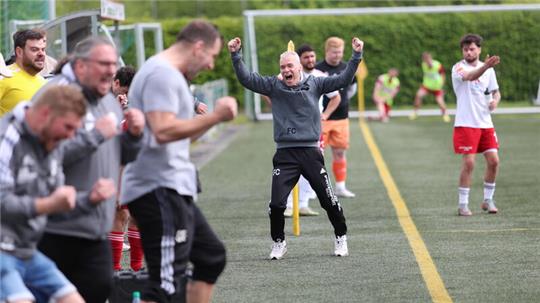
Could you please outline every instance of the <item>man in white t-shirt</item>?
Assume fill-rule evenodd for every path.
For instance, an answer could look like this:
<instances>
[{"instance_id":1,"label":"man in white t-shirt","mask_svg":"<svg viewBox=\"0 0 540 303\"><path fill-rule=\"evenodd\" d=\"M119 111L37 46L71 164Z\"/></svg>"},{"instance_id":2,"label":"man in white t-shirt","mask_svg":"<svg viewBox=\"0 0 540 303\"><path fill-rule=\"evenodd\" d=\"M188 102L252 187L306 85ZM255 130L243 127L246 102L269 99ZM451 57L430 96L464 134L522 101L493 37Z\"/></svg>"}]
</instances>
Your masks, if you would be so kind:
<instances>
[{"instance_id":1,"label":"man in white t-shirt","mask_svg":"<svg viewBox=\"0 0 540 303\"><path fill-rule=\"evenodd\" d=\"M454 126L453 140L455 153L463 155L459 184L459 201L458 216L471 216L472 214L468 207L471 178L475 162L476 153L483 153L487 165L484 177L484 199L480 207L492 215L498 212L493 199L495 188L495 181L499 165L498 148L498 141L491 118L490 112L496 108L501 98L498 85L493 67L500 62L500 57L488 55L484 63L478 60L481 52L482 37L476 34L467 34L461 40L460 44L463 56L463 60L455 64L452 69L452 81L457 100L457 107Z\"/></svg>"}]
</instances>

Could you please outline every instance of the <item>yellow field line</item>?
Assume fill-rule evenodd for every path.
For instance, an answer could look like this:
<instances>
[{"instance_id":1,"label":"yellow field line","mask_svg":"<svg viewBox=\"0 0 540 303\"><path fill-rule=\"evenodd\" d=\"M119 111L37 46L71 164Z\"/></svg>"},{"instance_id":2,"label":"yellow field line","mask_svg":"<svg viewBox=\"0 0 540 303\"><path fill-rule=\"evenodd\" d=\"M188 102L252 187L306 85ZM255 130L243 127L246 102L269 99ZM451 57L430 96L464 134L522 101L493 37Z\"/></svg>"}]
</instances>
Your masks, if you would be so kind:
<instances>
[{"instance_id":1,"label":"yellow field line","mask_svg":"<svg viewBox=\"0 0 540 303\"><path fill-rule=\"evenodd\" d=\"M411 217L405 202L401 196L399 191L382 156L367 124L363 119L360 119L360 127L367 145L371 153L385 187L396 211L399 222L409 242L421 271L424 280L431 296L433 302L453 302L448 293L426 246Z\"/></svg>"}]
</instances>

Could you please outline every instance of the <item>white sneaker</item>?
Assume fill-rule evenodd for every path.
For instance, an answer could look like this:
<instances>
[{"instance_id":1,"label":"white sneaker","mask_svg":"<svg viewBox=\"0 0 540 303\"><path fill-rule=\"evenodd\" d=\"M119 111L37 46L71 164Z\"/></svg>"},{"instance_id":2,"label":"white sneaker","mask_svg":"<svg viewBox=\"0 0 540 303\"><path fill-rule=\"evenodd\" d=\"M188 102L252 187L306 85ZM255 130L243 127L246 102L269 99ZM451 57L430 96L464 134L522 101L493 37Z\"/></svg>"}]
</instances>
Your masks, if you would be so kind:
<instances>
[{"instance_id":1,"label":"white sneaker","mask_svg":"<svg viewBox=\"0 0 540 303\"><path fill-rule=\"evenodd\" d=\"M270 259L273 260L278 260L283 258L287 251L287 246L286 241L280 241L276 242L273 242L272 246L272 250L270 254Z\"/></svg>"},{"instance_id":2,"label":"white sneaker","mask_svg":"<svg viewBox=\"0 0 540 303\"><path fill-rule=\"evenodd\" d=\"M345 188L340 188L336 187L335 192L336 196L346 198L354 198L356 195L352 192Z\"/></svg>"},{"instance_id":3,"label":"white sneaker","mask_svg":"<svg viewBox=\"0 0 540 303\"><path fill-rule=\"evenodd\" d=\"M339 236L335 238L335 250L334 252L335 256L341 256L339 257L348 256L347 236L345 235L341 236Z\"/></svg>"},{"instance_id":4,"label":"white sneaker","mask_svg":"<svg viewBox=\"0 0 540 303\"><path fill-rule=\"evenodd\" d=\"M498 211L497 207L495 205L495 201L492 199L485 199L481 205L481 207L484 211L488 211L488 213L492 214L496 214Z\"/></svg>"},{"instance_id":5,"label":"white sneaker","mask_svg":"<svg viewBox=\"0 0 540 303\"><path fill-rule=\"evenodd\" d=\"M286 210L284 212L284 217L292 217L293 213L293 209L291 208L286 208Z\"/></svg>"}]
</instances>

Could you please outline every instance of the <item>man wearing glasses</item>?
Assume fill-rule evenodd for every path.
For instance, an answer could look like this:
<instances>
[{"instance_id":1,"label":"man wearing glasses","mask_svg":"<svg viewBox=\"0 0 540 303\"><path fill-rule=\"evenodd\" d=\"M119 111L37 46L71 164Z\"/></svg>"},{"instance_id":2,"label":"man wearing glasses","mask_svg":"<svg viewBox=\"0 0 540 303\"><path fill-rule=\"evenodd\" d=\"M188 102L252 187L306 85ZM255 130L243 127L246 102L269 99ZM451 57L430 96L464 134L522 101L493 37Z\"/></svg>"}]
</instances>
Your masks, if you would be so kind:
<instances>
[{"instance_id":1,"label":"man wearing glasses","mask_svg":"<svg viewBox=\"0 0 540 303\"><path fill-rule=\"evenodd\" d=\"M115 48L109 41L99 37L90 37L78 43L72 55L73 59L62 67L61 73L49 81L46 87L52 84L79 84L87 101L87 113L83 120L83 125L74 138L65 143L66 154L63 165L67 184L75 187L79 196L91 192L97 179L108 178L118 182L121 165L133 160L138 150L144 127L144 117L141 111L136 109L128 109L123 112L119 104L110 92L113 78L117 70L118 57ZM87 194L87 198L77 202L75 209L68 213L50 216L39 249L56 263L59 268L76 287L86 302L105 302L112 288L112 260L110 244L107 237L112 225L115 212L115 196L100 202ZM127 122L128 127L126 131L120 131L119 124L123 116Z\"/></svg>"}]
</instances>

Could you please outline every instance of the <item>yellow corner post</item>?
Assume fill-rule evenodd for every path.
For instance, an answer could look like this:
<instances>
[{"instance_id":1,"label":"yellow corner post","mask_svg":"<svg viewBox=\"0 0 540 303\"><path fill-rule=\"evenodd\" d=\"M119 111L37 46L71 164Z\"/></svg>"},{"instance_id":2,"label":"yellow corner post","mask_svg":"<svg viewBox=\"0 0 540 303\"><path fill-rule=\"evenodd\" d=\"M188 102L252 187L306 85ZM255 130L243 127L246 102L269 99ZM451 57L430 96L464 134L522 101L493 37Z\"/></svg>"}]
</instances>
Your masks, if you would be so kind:
<instances>
[{"instance_id":1,"label":"yellow corner post","mask_svg":"<svg viewBox=\"0 0 540 303\"><path fill-rule=\"evenodd\" d=\"M295 236L299 236L300 234L299 210L299 188L298 184L296 184L293 189L293 206L292 225L293 233ZM292 40L291 39L288 43L287 47L287 51L295 52L295 48L294 44Z\"/></svg>"},{"instance_id":2,"label":"yellow corner post","mask_svg":"<svg viewBox=\"0 0 540 303\"><path fill-rule=\"evenodd\" d=\"M358 95L357 93L358 99L359 122L361 122L365 115L365 96L364 81L367 77L368 75L368 71L366 63L365 65L365 60L363 59L360 63L360 64L357 70L356 77L357 75Z\"/></svg>"},{"instance_id":3,"label":"yellow corner post","mask_svg":"<svg viewBox=\"0 0 540 303\"><path fill-rule=\"evenodd\" d=\"M293 206L292 225L293 233L296 237L300 235L300 230L299 209L299 188L298 184L296 184L293 189Z\"/></svg>"}]
</instances>

